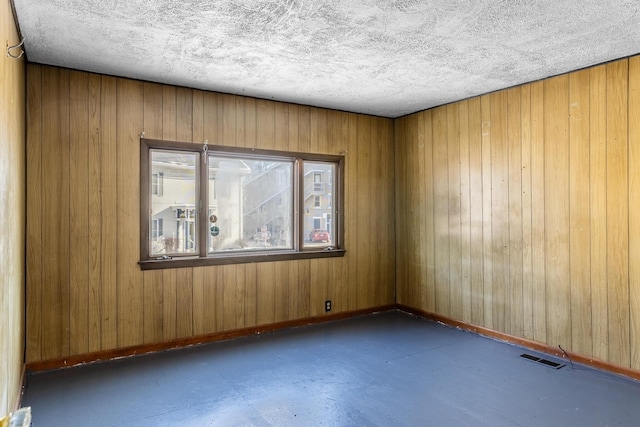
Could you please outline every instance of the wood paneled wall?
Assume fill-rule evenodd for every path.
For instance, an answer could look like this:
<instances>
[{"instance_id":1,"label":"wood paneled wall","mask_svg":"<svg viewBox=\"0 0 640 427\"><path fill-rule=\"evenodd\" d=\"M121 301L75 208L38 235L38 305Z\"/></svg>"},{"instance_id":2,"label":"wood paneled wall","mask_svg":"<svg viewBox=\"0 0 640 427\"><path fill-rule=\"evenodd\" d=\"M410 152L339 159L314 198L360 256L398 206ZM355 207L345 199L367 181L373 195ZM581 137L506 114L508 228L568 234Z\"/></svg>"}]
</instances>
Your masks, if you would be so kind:
<instances>
[{"instance_id":1,"label":"wood paneled wall","mask_svg":"<svg viewBox=\"0 0 640 427\"><path fill-rule=\"evenodd\" d=\"M632 369L640 369L640 159L640 57L633 57L447 105L398 119L396 125L397 303L550 345Z\"/></svg>"},{"instance_id":2,"label":"wood paneled wall","mask_svg":"<svg viewBox=\"0 0 640 427\"><path fill-rule=\"evenodd\" d=\"M23 367L24 337L25 245L25 148L26 144L25 133L26 114L25 99L25 60L10 58L4 51L0 56L0 226L2 232L0 236L0 418L17 408L20 397ZM9 0L1 0L0 5L0 38L11 46L20 43ZM20 53L20 48L12 51L16 55Z\"/></svg>"},{"instance_id":3,"label":"wood paneled wall","mask_svg":"<svg viewBox=\"0 0 640 427\"><path fill-rule=\"evenodd\" d=\"M394 174L393 120L123 79L29 63L27 77L28 102L27 299L27 362L33 362L164 341L323 315L325 299L333 300L332 314L394 303L395 248L393 186ZM143 130L148 138L216 144L332 154L346 153L345 235L347 255L337 258L148 271L142 272L137 265L139 254L139 135Z\"/></svg>"}]
</instances>

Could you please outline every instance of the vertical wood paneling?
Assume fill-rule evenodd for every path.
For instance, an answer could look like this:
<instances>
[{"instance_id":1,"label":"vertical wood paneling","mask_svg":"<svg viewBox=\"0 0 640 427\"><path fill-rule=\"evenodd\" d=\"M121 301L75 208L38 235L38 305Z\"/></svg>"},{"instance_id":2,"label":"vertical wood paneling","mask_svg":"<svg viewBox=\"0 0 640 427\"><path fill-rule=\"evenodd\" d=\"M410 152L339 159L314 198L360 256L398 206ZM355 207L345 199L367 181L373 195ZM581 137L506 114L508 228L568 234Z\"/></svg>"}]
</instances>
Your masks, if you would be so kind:
<instances>
[{"instance_id":1,"label":"vertical wood paneling","mask_svg":"<svg viewBox=\"0 0 640 427\"><path fill-rule=\"evenodd\" d=\"M628 60L621 60L606 65L607 73L607 187L607 264L609 344L609 361L624 366L630 366L629 332L629 233L628 176L628 119L627 115L628 103Z\"/></svg>"},{"instance_id":2,"label":"vertical wood paneling","mask_svg":"<svg viewBox=\"0 0 640 427\"><path fill-rule=\"evenodd\" d=\"M413 268L407 269L406 277L407 285L405 290L408 301L426 301L426 273L425 269L428 258L426 251L425 233L428 227L419 227L420 223L426 225L427 217L427 208L425 204L424 189L426 178L423 131L419 124L421 120L417 115L412 115L406 119L406 129L402 130L406 132L407 142L406 147L408 154L406 165L401 166L404 180L397 191L405 191L409 201L404 209L407 224L404 228L403 234L410 245L406 245L406 249L401 256L410 258ZM419 178L409 180L406 176L413 176Z\"/></svg>"},{"instance_id":3,"label":"vertical wood paneling","mask_svg":"<svg viewBox=\"0 0 640 427\"><path fill-rule=\"evenodd\" d=\"M409 233L420 214L419 197L419 189L421 184L417 153L418 149L417 142L418 136L417 117L409 116L396 123L398 137L403 138L403 150L407 153L396 167L401 173L396 177L396 191L401 192L404 197L403 203L397 207L397 211L401 213L403 220L398 222L402 225L402 229L397 231L398 235L402 235L405 243L402 247L402 252L397 255L406 260L405 268L397 270L396 283L402 283L401 290L397 291L397 300L411 302L415 301L420 290L420 271L419 264L421 260L419 234ZM409 176L419 177L417 180L407 180ZM412 132L407 131L412 128Z\"/></svg>"},{"instance_id":4,"label":"vertical wood paneling","mask_svg":"<svg viewBox=\"0 0 640 427\"><path fill-rule=\"evenodd\" d=\"M543 110L544 98L544 83L540 81L531 84L531 172L532 222L532 240L533 302L533 339L540 342L546 342L547 337L546 284L545 224L545 150Z\"/></svg>"},{"instance_id":5,"label":"vertical wood paneling","mask_svg":"<svg viewBox=\"0 0 640 427\"><path fill-rule=\"evenodd\" d=\"M471 278L470 282L471 314L470 322L476 324L482 324L484 316L483 307L484 280L483 265L484 261L483 252L483 179L482 156L482 119L480 98L469 99L469 160L470 200L470 272Z\"/></svg>"},{"instance_id":6,"label":"vertical wood paneling","mask_svg":"<svg viewBox=\"0 0 640 427\"><path fill-rule=\"evenodd\" d=\"M68 333L70 326L69 301L69 213L69 170L70 166L69 147L69 70L55 69L43 76L42 87L44 100L50 100L54 107L43 109L42 123L43 135L54 140L58 144L53 144L47 141L42 144L42 159L56 158L60 161L47 162L47 167L43 169L42 209L46 219L46 226L43 226L42 240L43 250L42 302L49 308L42 313L42 358L61 357L69 353L69 337Z\"/></svg>"},{"instance_id":7,"label":"vertical wood paneling","mask_svg":"<svg viewBox=\"0 0 640 427\"><path fill-rule=\"evenodd\" d=\"M69 231L71 240L69 257L70 263L69 282L70 320L70 353L75 354L81 354L89 351L89 280L89 228L89 197L88 190L89 174L88 170L89 108L88 102L89 82L88 73L70 71L70 116L75 118L70 124L70 162L69 179L71 184L74 188L73 195L69 200L70 204L69 213Z\"/></svg>"},{"instance_id":8,"label":"vertical wood paneling","mask_svg":"<svg viewBox=\"0 0 640 427\"><path fill-rule=\"evenodd\" d=\"M385 190L387 184L392 178L385 173L382 156L373 154L384 152L382 140L385 136L378 127L378 123L379 119L373 118L371 124L371 144L373 153L370 157L370 198L373 199L377 198L381 206L388 206L392 201L386 202L386 196L389 192ZM369 253L370 265L375 275L382 278L386 278L386 265L389 258L384 254L383 256L384 237L381 237L380 244L372 244ZM377 282L371 294L371 298L368 302L368 306L377 306L382 304L386 300L385 295L385 282L381 280ZM385 219L384 211L380 211L370 210L370 230L379 230L381 236L385 236L383 224Z\"/></svg>"},{"instance_id":9,"label":"vertical wood paneling","mask_svg":"<svg viewBox=\"0 0 640 427\"><path fill-rule=\"evenodd\" d=\"M510 309L507 289L509 277L509 240L508 195L508 159L507 136L507 95L505 91L489 94L491 112L490 113L491 127L490 131L491 145L491 192L492 264L492 281L489 285L491 295L493 300L490 327L499 330L507 330L507 321Z\"/></svg>"},{"instance_id":10,"label":"vertical wood paneling","mask_svg":"<svg viewBox=\"0 0 640 427\"><path fill-rule=\"evenodd\" d=\"M630 339L630 367L640 371L640 262L640 217L635 214L635 207L640 206L640 121L636 119L640 116L640 57L634 57L629 59L629 143L629 206L630 210L629 217L629 283Z\"/></svg>"},{"instance_id":11,"label":"vertical wood paneling","mask_svg":"<svg viewBox=\"0 0 640 427\"><path fill-rule=\"evenodd\" d=\"M545 98L544 103L545 177L545 228L546 232L545 249L547 255L546 263L547 338L549 343L566 344L571 343L570 328L570 306L569 233L569 201L567 196L569 188L569 149L568 126L568 76L564 75L544 81Z\"/></svg>"},{"instance_id":12,"label":"vertical wood paneling","mask_svg":"<svg viewBox=\"0 0 640 427\"><path fill-rule=\"evenodd\" d=\"M101 265L101 217L102 213L101 194L101 144L100 140L101 126L101 77L94 74L89 74L88 104L89 114L88 157L88 241L88 283L89 291L88 312L89 316L88 323L88 352L95 352L100 350L101 326Z\"/></svg>"},{"instance_id":13,"label":"vertical wood paneling","mask_svg":"<svg viewBox=\"0 0 640 427\"><path fill-rule=\"evenodd\" d=\"M194 90L191 95L192 99L192 141L195 143L201 143L205 140L204 131L204 93L198 90Z\"/></svg>"},{"instance_id":14,"label":"vertical wood paneling","mask_svg":"<svg viewBox=\"0 0 640 427\"><path fill-rule=\"evenodd\" d=\"M419 190L421 183L417 152L417 135L418 129L416 116L410 116L405 118L397 128L404 141L404 149L407 153L402 164L396 167L402 173L398 178L398 186L397 191L403 193L404 203L398 207L403 216L403 229L397 233L402 236L405 243L399 256L406 260L406 267L399 272L396 280L402 283L401 301L414 302L419 291L420 275L420 268L408 266L418 266L421 260L419 233L411 233L411 230L416 229L416 221L419 221ZM409 176L418 177L418 179L408 180Z\"/></svg>"},{"instance_id":15,"label":"vertical wood paneling","mask_svg":"<svg viewBox=\"0 0 640 427\"><path fill-rule=\"evenodd\" d=\"M220 99L222 110L222 145L229 146L238 146L238 142L236 139L237 134L236 129L236 97L232 95L220 94Z\"/></svg>"},{"instance_id":16,"label":"vertical wood paneling","mask_svg":"<svg viewBox=\"0 0 640 427\"><path fill-rule=\"evenodd\" d=\"M449 316L450 310L449 300L450 294L449 269L450 255L448 231L449 227L448 213L449 209L448 143L447 126L447 111L445 106L433 110L433 164L434 206L435 260L435 307L438 312Z\"/></svg>"},{"instance_id":17,"label":"vertical wood paneling","mask_svg":"<svg viewBox=\"0 0 640 427\"><path fill-rule=\"evenodd\" d=\"M256 264L247 264L244 271L246 294L244 303L245 309L244 317L245 319L245 327L254 326L258 324L257 315L257 285L258 287L257 278Z\"/></svg>"},{"instance_id":18,"label":"vertical wood paneling","mask_svg":"<svg viewBox=\"0 0 640 427\"><path fill-rule=\"evenodd\" d=\"M42 360L42 326L43 264L42 245L43 223L43 199L42 195L43 185L42 142L43 97L42 84L42 69L37 67L28 67L27 72L27 160L28 168L26 188L26 211L27 217L26 256L26 282L29 290L26 294L26 344L27 362L38 360Z\"/></svg>"},{"instance_id":19,"label":"vertical wood paneling","mask_svg":"<svg viewBox=\"0 0 640 427\"><path fill-rule=\"evenodd\" d=\"M472 292L471 283L471 226L470 189L471 185L470 180L471 171L470 166L469 129L469 101L464 101L460 103L459 116L460 142L460 238L461 260L461 303L462 319L467 322L471 321L472 308L471 303L471 296Z\"/></svg>"},{"instance_id":20,"label":"vertical wood paneling","mask_svg":"<svg viewBox=\"0 0 640 427\"><path fill-rule=\"evenodd\" d=\"M203 320L202 322L204 327L203 332L205 334L217 332L216 319L218 311L218 307L216 299L217 293L217 287L220 285L217 281L216 273L222 269L203 268L203 303L202 305L204 309Z\"/></svg>"},{"instance_id":21,"label":"vertical wood paneling","mask_svg":"<svg viewBox=\"0 0 640 427\"><path fill-rule=\"evenodd\" d=\"M175 339L177 336L176 330L177 322L177 304L176 299L177 275L175 269L166 269L161 271L162 281L162 341L167 341Z\"/></svg>"},{"instance_id":22,"label":"vertical wood paneling","mask_svg":"<svg viewBox=\"0 0 640 427\"><path fill-rule=\"evenodd\" d=\"M409 224L408 206L411 202L407 192L410 185L408 181L409 172L407 164L412 157L410 151L411 138L405 135L406 122L413 116L405 116L394 121L394 131L395 149L397 154L395 158L395 165L396 173L394 190L396 195L395 200L395 207L397 220L395 224L395 228L396 236L404 241L404 244L397 245L396 256L404 261L396 265L396 301L401 304L415 304L416 302L410 300L408 292L411 287L408 281L407 274L409 267L408 253L411 246L409 243L411 236L408 232ZM347 225L344 229L349 230L351 221L347 218ZM351 190L347 188L347 197L350 196Z\"/></svg>"},{"instance_id":23,"label":"vertical wood paneling","mask_svg":"<svg viewBox=\"0 0 640 427\"><path fill-rule=\"evenodd\" d=\"M448 191L448 221L449 255L449 314L456 318L462 318L462 294L461 287L462 273L461 222L461 199L460 158L460 131L459 112L460 102L446 106L447 116L447 151Z\"/></svg>"},{"instance_id":24,"label":"vertical wood paneling","mask_svg":"<svg viewBox=\"0 0 640 427\"><path fill-rule=\"evenodd\" d=\"M419 128L419 142L424 154L424 161L420 163L420 167L424 169L424 181L422 184L424 195L424 206L425 210L424 225L425 232L423 238L425 241L425 247L424 252L426 259L426 276L425 289L422 296L423 305L430 311L435 311L436 290L435 279L436 270L435 251L434 243L435 239L434 222L434 187L433 183L434 179L433 167L433 123L431 111L427 111L418 114L418 122L424 124L423 128ZM402 259L396 255L396 264ZM396 221L398 221L399 212L396 212ZM396 174L401 172L396 168ZM408 231L413 233L413 229Z\"/></svg>"},{"instance_id":25,"label":"vertical wood paneling","mask_svg":"<svg viewBox=\"0 0 640 427\"><path fill-rule=\"evenodd\" d=\"M102 216L101 221L101 275L102 279L101 294L101 334L101 350L118 348L118 317L117 282L117 226L118 222L117 209L117 143L116 139L117 119L117 98L116 94L117 80L111 77L103 77L101 87L102 91L101 98L101 195Z\"/></svg>"},{"instance_id":26,"label":"vertical wood paneling","mask_svg":"<svg viewBox=\"0 0 640 427\"><path fill-rule=\"evenodd\" d=\"M235 322L236 328L242 328L246 326L245 312L246 310L245 304L246 300L245 286L246 280L246 270L244 265L235 265L236 281L236 286L235 299L232 303L237 306L236 313ZM188 331L190 335L193 332Z\"/></svg>"},{"instance_id":27,"label":"vertical wood paneling","mask_svg":"<svg viewBox=\"0 0 640 427\"><path fill-rule=\"evenodd\" d=\"M606 200L607 183L606 122L606 66L599 66L589 70L590 74L590 167L590 233L591 243L590 254L591 260L590 264L593 337L593 356L607 361L609 344L608 333L607 278L607 223Z\"/></svg>"},{"instance_id":28,"label":"vertical wood paneling","mask_svg":"<svg viewBox=\"0 0 640 427\"><path fill-rule=\"evenodd\" d=\"M290 287L289 282L290 281L289 274L289 262L280 262L275 264L275 279L274 283L275 287L275 316L274 318L276 322L288 320L289 318L289 291Z\"/></svg>"},{"instance_id":29,"label":"vertical wood paneling","mask_svg":"<svg viewBox=\"0 0 640 427\"><path fill-rule=\"evenodd\" d=\"M271 263L260 263L256 265L256 271L258 295L257 302L257 317L256 321L258 325L262 325L275 322L275 288L274 284L276 279L275 269L275 265Z\"/></svg>"},{"instance_id":30,"label":"vertical wood paneling","mask_svg":"<svg viewBox=\"0 0 640 427\"><path fill-rule=\"evenodd\" d=\"M204 335L206 330L205 319L205 312L207 311L205 308L205 287L207 286L204 279L206 267L197 267L193 269L193 335L195 336Z\"/></svg>"},{"instance_id":31,"label":"vertical wood paneling","mask_svg":"<svg viewBox=\"0 0 640 427\"><path fill-rule=\"evenodd\" d=\"M246 138L246 133L245 116L247 112L244 107L245 107L245 100L243 97L235 96L233 98L233 107L235 110L235 122L233 130L235 131L235 145L239 147L245 147Z\"/></svg>"},{"instance_id":32,"label":"vertical wood paneling","mask_svg":"<svg viewBox=\"0 0 640 427\"><path fill-rule=\"evenodd\" d=\"M242 306L238 307L236 299L237 282L236 269L236 265L224 265L220 270L222 270L222 283L218 284L218 289L222 289L222 293L217 295L222 297L222 304L220 304L218 308L222 313L222 323L219 330L232 330L237 328L238 319L240 312L243 308Z\"/></svg>"},{"instance_id":33,"label":"vertical wood paneling","mask_svg":"<svg viewBox=\"0 0 640 427\"><path fill-rule=\"evenodd\" d=\"M185 268L176 270L177 294L177 300L176 304L177 308L176 313L176 337L181 338L188 337L193 335L193 293L193 280L194 274L192 268Z\"/></svg>"},{"instance_id":34,"label":"vertical wood paneling","mask_svg":"<svg viewBox=\"0 0 640 427\"><path fill-rule=\"evenodd\" d=\"M125 347L143 343L143 329L139 326L143 325L143 297L142 274L136 262L139 255L139 187L131 184L139 181L139 137L143 121L143 85L139 82L119 79L117 83L116 117L117 171L116 183L117 199L117 238L116 251L117 267L116 274L117 280L118 346Z\"/></svg>"},{"instance_id":35,"label":"vertical wood paneling","mask_svg":"<svg viewBox=\"0 0 640 427\"><path fill-rule=\"evenodd\" d=\"M371 214L366 207L372 199L371 194L370 177L372 172L370 168L370 158L373 154L370 146L371 134L371 118L363 115L357 115L357 122L358 131L357 138L357 150L355 150L357 162L356 171L356 200L357 204L355 209L357 219L356 238L352 245L357 247L356 257L357 281L357 301L354 308L358 309L366 307L370 300L370 292L365 291L369 286L371 268L369 252L374 234L370 226Z\"/></svg>"},{"instance_id":36,"label":"vertical wood paneling","mask_svg":"<svg viewBox=\"0 0 640 427\"><path fill-rule=\"evenodd\" d=\"M243 98L244 104L243 108L244 112L244 147L249 148L257 146L257 117L256 100L252 98Z\"/></svg>"},{"instance_id":37,"label":"vertical wood paneling","mask_svg":"<svg viewBox=\"0 0 640 427\"><path fill-rule=\"evenodd\" d=\"M521 180L522 190L522 284L523 337L532 340L534 336L533 313L533 298L534 292L533 287L532 248L532 213L533 209L532 198L532 170L531 155L532 129L531 100L531 85L524 85L521 89L521 150L522 172Z\"/></svg>"},{"instance_id":38,"label":"vertical wood paneling","mask_svg":"<svg viewBox=\"0 0 640 427\"><path fill-rule=\"evenodd\" d=\"M193 96L193 92L191 89L179 87L176 92L176 112L177 116L176 125L176 139L180 141L193 141L194 126L193 125L194 121ZM197 140L198 144L203 141Z\"/></svg>"},{"instance_id":39,"label":"vertical wood paneling","mask_svg":"<svg viewBox=\"0 0 640 427\"><path fill-rule=\"evenodd\" d=\"M507 91L507 140L508 180L507 184L508 198L508 224L509 230L508 243L508 262L509 270L507 287L510 318L506 319L508 323L506 330L513 335L523 336L523 287L522 283L523 273L523 242L522 197L522 178L523 170L522 166L521 121L521 88L517 87Z\"/></svg>"},{"instance_id":40,"label":"vertical wood paneling","mask_svg":"<svg viewBox=\"0 0 640 427\"><path fill-rule=\"evenodd\" d=\"M492 306L493 296L491 292L493 279L493 255L492 232L492 196L491 143L491 104L489 96L483 96L480 98L481 106L481 139L482 171L482 241L483 263L483 280L481 300L482 304L483 324L488 326L493 324L493 308Z\"/></svg>"},{"instance_id":41,"label":"vertical wood paneling","mask_svg":"<svg viewBox=\"0 0 640 427\"><path fill-rule=\"evenodd\" d=\"M222 145L224 144L223 133L223 121L222 117L223 113L222 95L215 93L205 92L203 101L204 105L203 111L204 123L204 138L209 144Z\"/></svg>"},{"instance_id":42,"label":"vertical wood paneling","mask_svg":"<svg viewBox=\"0 0 640 427\"><path fill-rule=\"evenodd\" d=\"M213 280L210 282L212 287L213 287L214 303L210 308L213 312L213 317L212 332L219 332L224 330L225 318L224 298L225 290L225 270L223 265L223 268L218 268L212 269L212 276Z\"/></svg>"},{"instance_id":43,"label":"vertical wood paneling","mask_svg":"<svg viewBox=\"0 0 640 427\"><path fill-rule=\"evenodd\" d=\"M559 345L583 355L634 369L640 365L640 309L639 286L640 226L631 209L640 203L638 173L640 133L636 118L640 113L640 62L636 56L441 107L395 121L396 170L397 254L396 262L398 301L426 310L550 345ZM412 146L420 128L432 126L433 180L429 182ZM431 244L434 252L435 284L433 306L419 297L421 282L409 278L421 276L422 262L429 262L426 253ZM415 201L415 188L422 187L419 193L433 191L433 201L422 204L422 194ZM434 232L420 222L432 212ZM463 133L464 109L468 109L468 136ZM464 206L468 199L470 214L467 222ZM468 250L463 236L470 235ZM470 284L465 283L467 270L470 275ZM411 241L411 235L424 236ZM416 207L426 213L414 213Z\"/></svg>"},{"instance_id":44,"label":"vertical wood paneling","mask_svg":"<svg viewBox=\"0 0 640 427\"><path fill-rule=\"evenodd\" d=\"M386 230L383 234L382 245L380 249L383 263L383 270L378 282L378 287L382 290L380 294L380 299L376 301L376 305L383 305L391 302L395 302L395 266L396 262L395 251L395 233L386 231L393 229L393 225L396 221L393 208L395 195L394 191L395 169L395 151L392 144L387 143L393 140L393 128L388 126L388 120L381 118L377 119L378 127L379 141L378 143L379 151L376 155L382 157L382 176L381 181L383 185L383 189L382 193L384 198L383 209L380 209L381 216L379 220L380 228Z\"/></svg>"},{"instance_id":45,"label":"vertical wood paneling","mask_svg":"<svg viewBox=\"0 0 640 427\"><path fill-rule=\"evenodd\" d=\"M570 210L570 249L571 317L571 349L576 352L588 355L592 355L592 346L590 262L589 185L589 70L584 70L570 75L569 100L570 126L569 130L570 144L569 196Z\"/></svg>"}]
</instances>

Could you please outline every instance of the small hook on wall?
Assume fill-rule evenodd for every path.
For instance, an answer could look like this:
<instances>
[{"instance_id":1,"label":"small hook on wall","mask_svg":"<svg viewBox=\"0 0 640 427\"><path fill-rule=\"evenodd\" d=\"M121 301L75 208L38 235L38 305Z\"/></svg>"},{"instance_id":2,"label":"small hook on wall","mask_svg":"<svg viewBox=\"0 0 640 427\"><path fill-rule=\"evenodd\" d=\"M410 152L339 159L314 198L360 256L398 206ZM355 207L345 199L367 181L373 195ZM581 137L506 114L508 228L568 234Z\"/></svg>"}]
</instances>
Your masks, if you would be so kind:
<instances>
[{"instance_id":1,"label":"small hook on wall","mask_svg":"<svg viewBox=\"0 0 640 427\"><path fill-rule=\"evenodd\" d=\"M13 46L9 46L9 44L7 40L6 47L7 56L12 58L17 59L21 58L24 54L25 52L23 48L24 43L25 39L23 38L21 42L18 44ZM12 54L12 50L20 48L21 50L19 54L17 55L13 53Z\"/></svg>"}]
</instances>

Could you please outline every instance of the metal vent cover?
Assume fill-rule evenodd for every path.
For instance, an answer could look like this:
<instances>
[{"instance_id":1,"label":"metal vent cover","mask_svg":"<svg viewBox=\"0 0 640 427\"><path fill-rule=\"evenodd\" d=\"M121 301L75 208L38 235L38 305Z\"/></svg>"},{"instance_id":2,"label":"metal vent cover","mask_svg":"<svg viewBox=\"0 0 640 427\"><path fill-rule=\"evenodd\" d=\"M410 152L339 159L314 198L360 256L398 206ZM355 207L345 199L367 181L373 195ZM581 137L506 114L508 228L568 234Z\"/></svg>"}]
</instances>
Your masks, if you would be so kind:
<instances>
[{"instance_id":1,"label":"metal vent cover","mask_svg":"<svg viewBox=\"0 0 640 427\"><path fill-rule=\"evenodd\" d=\"M524 353L519 356L520 357L531 361L537 363L539 363L552 368L555 369L560 369L566 365L561 363L556 362L529 354L525 353Z\"/></svg>"}]
</instances>

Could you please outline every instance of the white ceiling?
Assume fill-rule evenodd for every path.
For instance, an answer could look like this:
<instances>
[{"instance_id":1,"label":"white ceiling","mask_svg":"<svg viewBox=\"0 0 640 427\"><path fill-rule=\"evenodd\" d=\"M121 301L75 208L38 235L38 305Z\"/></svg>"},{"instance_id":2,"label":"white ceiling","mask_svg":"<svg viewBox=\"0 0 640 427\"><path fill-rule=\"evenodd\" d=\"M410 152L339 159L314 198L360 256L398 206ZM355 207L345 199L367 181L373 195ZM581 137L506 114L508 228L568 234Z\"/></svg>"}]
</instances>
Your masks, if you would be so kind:
<instances>
[{"instance_id":1,"label":"white ceiling","mask_svg":"<svg viewBox=\"0 0 640 427\"><path fill-rule=\"evenodd\" d=\"M389 117L396 117L431 107L623 57L640 53L640 1L634 0L211 0L13 0L29 61L138 79Z\"/></svg>"}]
</instances>

